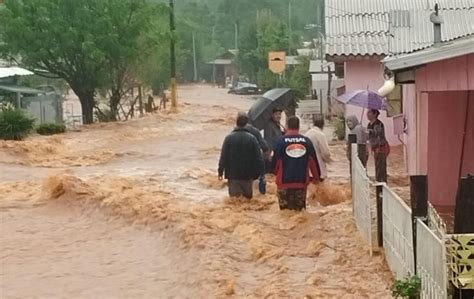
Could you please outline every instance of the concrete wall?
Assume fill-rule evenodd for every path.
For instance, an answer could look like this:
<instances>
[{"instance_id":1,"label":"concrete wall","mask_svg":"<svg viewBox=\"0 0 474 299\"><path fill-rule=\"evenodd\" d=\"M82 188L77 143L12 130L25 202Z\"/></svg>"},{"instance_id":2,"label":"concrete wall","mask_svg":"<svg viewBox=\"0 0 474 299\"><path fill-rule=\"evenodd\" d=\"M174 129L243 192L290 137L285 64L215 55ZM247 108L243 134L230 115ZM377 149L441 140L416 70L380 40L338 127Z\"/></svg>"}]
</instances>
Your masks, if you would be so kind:
<instances>
[{"instance_id":1,"label":"concrete wall","mask_svg":"<svg viewBox=\"0 0 474 299\"><path fill-rule=\"evenodd\" d=\"M370 58L366 59L345 61L345 80L346 92L348 92L359 89L367 89L367 87L371 90L377 91L384 83L383 72L383 67L378 58ZM398 145L400 142L397 135L393 134L393 124L392 119L387 117L385 112L381 112L380 120L384 123L388 142L392 145ZM346 110L345 112L346 116L351 115L356 115L360 120L363 116L363 123L366 127L368 123L366 115L367 109L364 109L346 104Z\"/></svg>"}]
</instances>

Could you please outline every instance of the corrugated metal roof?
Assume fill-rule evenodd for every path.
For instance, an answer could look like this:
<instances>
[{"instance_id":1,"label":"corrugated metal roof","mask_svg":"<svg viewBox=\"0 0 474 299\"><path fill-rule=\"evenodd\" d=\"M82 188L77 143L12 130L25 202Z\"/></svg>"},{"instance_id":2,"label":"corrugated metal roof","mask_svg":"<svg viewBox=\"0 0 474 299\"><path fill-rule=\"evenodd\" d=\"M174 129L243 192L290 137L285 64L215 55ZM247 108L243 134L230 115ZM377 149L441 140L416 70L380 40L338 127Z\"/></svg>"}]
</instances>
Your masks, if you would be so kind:
<instances>
[{"instance_id":1,"label":"corrugated metal roof","mask_svg":"<svg viewBox=\"0 0 474 299\"><path fill-rule=\"evenodd\" d=\"M388 57L386 57L383 61L386 67L392 70L397 70L410 68L415 66L448 59L465 55L474 52L474 35L457 39L452 42L443 44L439 47L433 47L412 53Z\"/></svg>"},{"instance_id":2,"label":"corrugated metal roof","mask_svg":"<svg viewBox=\"0 0 474 299\"><path fill-rule=\"evenodd\" d=\"M408 53L431 46L433 37L433 25L428 18L434 9L435 2L440 5L440 14L444 19L442 26L442 40L447 41L474 34L474 0L330 0L326 0L326 54L331 55L386 55Z\"/></svg>"},{"instance_id":3,"label":"corrugated metal roof","mask_svg":"<svg viewBox=\"0 0 474 299\"><path fill-rule=\"evenodd\" d=\"M0 67L0 78L5 78L9 77L18 76L33 75L33 72L30 71L19 67Z\"/></svg>"},{"instance_id":4,"label":"corrugated metal roof","mask_svg":"<svg viewBox=\"0 0 474 299\"><path fill-rule=\"evenodd\" d=\"M44 92L40 90L27 87L15 86L10 86L0 85L0 90L3 90L8 92L26 94L44 94Z\"/></svg>"}]
</instances>

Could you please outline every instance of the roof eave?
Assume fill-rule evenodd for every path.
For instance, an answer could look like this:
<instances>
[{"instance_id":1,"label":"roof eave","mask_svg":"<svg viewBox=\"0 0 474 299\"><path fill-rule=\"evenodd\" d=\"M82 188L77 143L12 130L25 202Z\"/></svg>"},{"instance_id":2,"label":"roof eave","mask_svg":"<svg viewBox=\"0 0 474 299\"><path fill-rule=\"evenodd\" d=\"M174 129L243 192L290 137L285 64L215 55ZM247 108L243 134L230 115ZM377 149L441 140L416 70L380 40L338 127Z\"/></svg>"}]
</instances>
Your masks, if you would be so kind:
<instances>
[{"instance_id":1,"label":"roof eave","mask_svg":"<svg viewBox=\"0 0 474 299\"><path fill-rule=\"evenodd\" d=\"M381 60L382 59L387 56L384 54L380 54L375 53L371 54L355 54L357 55L351 54L326 54L325 59L330 62L335 62L335 63L348 61L349 60L364 60L376 58Z\"/></svg>"},{"instance_id":2,"label":"roof eave","mask_svg":"<svg viewBox=\"0 0 474 299\"><path fill-rule=\"evenodd\" d=\"M438 61L444 60L474 53L472 45L474 38L461 42L452 42L437 48L433 47L406 55L387 57L382 61L387 68L393 71L408 69L418 66Z\"/></svg>"}]
</instances>

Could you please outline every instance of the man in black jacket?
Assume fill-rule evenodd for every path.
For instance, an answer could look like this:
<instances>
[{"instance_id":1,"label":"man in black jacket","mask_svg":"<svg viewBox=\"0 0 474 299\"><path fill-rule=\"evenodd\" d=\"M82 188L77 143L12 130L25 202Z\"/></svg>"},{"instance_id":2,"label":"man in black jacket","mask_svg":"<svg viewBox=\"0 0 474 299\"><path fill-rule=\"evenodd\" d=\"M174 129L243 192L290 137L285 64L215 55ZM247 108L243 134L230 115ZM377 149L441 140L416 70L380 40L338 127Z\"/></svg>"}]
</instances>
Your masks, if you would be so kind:
<instances>
[{"instance_id":1,"label":"man in black jacket","mask_svg":"<svg viewBox=\"0 0 474 299\"><path fill-rule=\"evenodd\" d=\"M249 123L245 127L246 130L254 136L257 140L262 151L264 160L264 167L266 162L268 165L270 162L271 155L271 151L267 143L263 137L259 130ZM263 172L263 173L259 178L259 192L262 194L266 194L266 187L265 168Z\"/></svg>"},{"instance_id":2,"label":"man in black jacket","mask_svg":"<svg viewBox=\"0 0 474 299\"><path fill-rule=\"evenodd\" d=\"M264 168L263 156L259 145L257 139L250 133L245 128L248 122L247 114L239 113L237 119L237 127L225 139L222 148L219 162L218 175L220 180L222 180L224 173L227 180L228 178L229 192L230 197L239 197L243 196L249 199L253 198L253 181L263 174Z\"/></svg>"}]
</instances>

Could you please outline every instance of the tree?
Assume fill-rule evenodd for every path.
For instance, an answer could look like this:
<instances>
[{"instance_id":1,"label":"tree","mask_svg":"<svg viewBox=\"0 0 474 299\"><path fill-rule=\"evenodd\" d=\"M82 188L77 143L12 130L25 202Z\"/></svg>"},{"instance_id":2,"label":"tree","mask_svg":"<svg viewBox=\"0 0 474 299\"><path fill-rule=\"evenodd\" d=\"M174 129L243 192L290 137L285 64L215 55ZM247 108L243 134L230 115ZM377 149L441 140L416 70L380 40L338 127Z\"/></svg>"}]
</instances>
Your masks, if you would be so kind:
<instances>
[{"instance_id":1,"label":"tree","mask_svg":"<svg viewBox=\"0 0 474 299\"><path fill-rule=\"evenodd\" d=\"M148 28L146 23L150 20L144 0L133 1L115 0L103 1L87 0L6 0L4 9L1 16L4 24L1 30L4 43L0 50L10 56L20 57L21 64L33 69L39 74L64 79L80 99L83 113L83 122L88 124L93 122L93 109L95 105L94 97L98 88L110 86L113 94L111 98L111 108L116 103L130 64L134 62L140 51L138 42Z\"/></svg>"},{"instance_id":2,"label":"tree","mask_svg":"<svg viewBox=\"0 0 474 299\"><path fill-rule=\"evenodd\" d=\"M304 100L306 95L308 95L309 91L310 81L311 83L311 77L308 70L309 70L310 59L307 57L298 57L298 63L293 70L287 71L287 83L288 87L294 91L296 99L299 100Z\"/></svg>"},{"instance_id":3,"label":"tree","mask_svg":"<svg viewBox=\"0 0 474 299\"><path fill-rule=\"evenodd\" d=\"M152 6L148 5L142 0L129 1L117 0L109 0L107 9L108 13L104 21L110 29L109 35L99 43L99 48L103 49L105 56L107 72L105 86L110 92L110 98L109 103L112 120L117 120L118 114L118 105L125 94L132 88L138 84L137 76L135 71L137 66L141 66L149 62L149 54L153 52L157 47L159 38L166 29L159 25L154 28L153 26L159 24L152 21L157 16L164 17L164 11L161 6Z\"/></svg>"},{"instance_id":4,"label":"tree","mask_svg":"<svg viewBox=\"0 0 474 299\"><path fill-rule=\"evenodd\" d=\"M267 10L258 11L258 20L256 20L253 27L249 27L246 33L242 39L242 46L239 52L239 62L240 70L252 80L260 79L259 84L262 83L261 80L268 82L270 78L268 72L264 71L268 69L268 53L272 51L285 51L288 47L288 37L286 24L282 22L273 15L271 11Z\"/></svg>"}]
</instances>

